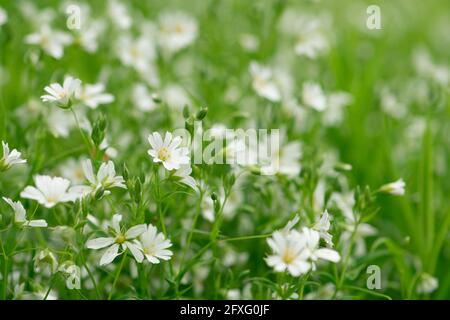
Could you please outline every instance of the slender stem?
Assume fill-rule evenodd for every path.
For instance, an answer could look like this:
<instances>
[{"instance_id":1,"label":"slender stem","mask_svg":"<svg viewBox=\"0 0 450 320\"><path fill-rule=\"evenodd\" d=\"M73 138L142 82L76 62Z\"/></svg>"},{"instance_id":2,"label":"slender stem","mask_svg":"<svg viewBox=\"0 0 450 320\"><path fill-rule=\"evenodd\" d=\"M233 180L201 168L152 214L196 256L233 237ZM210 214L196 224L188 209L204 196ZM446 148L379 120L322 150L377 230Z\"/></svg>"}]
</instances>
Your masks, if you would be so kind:
<instances>
[{"instance_id":1,"label":"slender stem","mask_svg":"<svg viewBox=\"0 0 450 320\"><path fill-rule=\"evenodd\" d=\"M113 293L117 282L120 274L123 268L125 260L126 260L126 253L123 253L123 255L121 263L116 273L111 290L108 297L108 300L111 300L112 296Z\"/></svg>"},{"instance_id":2,"label":"slender stem","mask_svg":"<svg viewBox=\"0 0 450 320\"><path fill-rule=\"evenodd\" d=\"M91 158L95 158L94 157L92 153L92 146L91 144L85 135L82 129L81 128L78 118L75 112L72 107L70 109L73 115L78 129L83 139L89 154Z\"/></svg>"}]
</instances>

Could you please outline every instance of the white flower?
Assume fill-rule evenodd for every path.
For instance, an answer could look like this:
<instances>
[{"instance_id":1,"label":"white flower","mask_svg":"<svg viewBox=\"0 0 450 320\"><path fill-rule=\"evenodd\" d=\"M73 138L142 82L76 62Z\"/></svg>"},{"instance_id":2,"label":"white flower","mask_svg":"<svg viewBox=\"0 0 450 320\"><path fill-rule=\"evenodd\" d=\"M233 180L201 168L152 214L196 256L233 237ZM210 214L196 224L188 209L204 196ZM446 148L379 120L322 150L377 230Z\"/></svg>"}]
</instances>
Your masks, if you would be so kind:
<instances>
[{"instance_id":1,"label":"white flower","mask_svg":"<svg viewBox=\"0 0 450 320\"><path fill-rule=\"evenodd\" d=\"M0 26L1 26L7 22L8 18L6 11L2 8L0 6Z\"/></svg>"},{"instance_id":2,"label":"white flower","mask_svg":"<svg viewBox=\"0 0 450 320\"><path fill-rule=\"evenodd\" d=\"M329 232L331 224L330 223L330 216L327 210L326 209L317 222L316 222L312 228L312 229L317 231L318 233L319 231L320 236L326 243L329 247L333 247L332 236Z\"/></svg>"},{"instance_id":3,"label":"white flower","mask_svg":"<svg viewBox=\"0 0 450 320\"><path fill-rule=\"evenodd\" d=\"M325 110L327 105L327 99L321 88L319 84L310 82L304 82L302 90L302 97L303 103L307 106L312 108L320 112Z\"/></svg>"},{"instance_id":4,"label":"white flower","mask_svg":"<svg viewBox=\"0 0 450 320\"><path fill-rule=\"evenodd\" d=\"M134 103L138 108L140 110L145 112L154 110L156 108L156 104L152 96L145 85L143 84L137 84L133 87L132 94L132 99Z\"/></svg>"},{"instance_id":5,"label":"white flower","mask_svg":"<svg viewBox=\"0 0 450 320\"><path fill-rule=\"evenodd\" d=\"M266 261L269 266L273 267L276 272L281 272L288 271L291 275L296 277L306 273L310 270L315 270L315 264L318 259L326 260L337 263L340 259L340 255L334 250L326 248L319 248L320 235L317 231L304 227L301 232L289 229L296 223L295 219L289 226L280 231L275 231L271 237L267 241L273 252L273 254L267 257Z\"/></svg>"},{"instance_id":6,"label":"white flower","mask_svg":"<svg viewBox=\"0 0 450 320\"><path fill-rule=\"evenodd\" d=\"M166 132L165 137L163 142L161 135L157 132L155 132L148 136L148 140L152 148L148 150L148 154L152 157L155 163L162 162L164 166L167 170L179 169L182 164L189 164L190 159L189 156L189 149L185 147L180 147L182 140L181 136L177 136L172 139L172 135L170 132Z\"/></svg>"},{"instance_id":7,"label":"white flower","mask_svg":"<svg viewBox=\"0 0 450 320\"><path fill-rule=\"evenodd\" d=\"M0 158L0 172L5 171L15 165L20 164L26 163L26 159L21 159L21 152L20 152L15 149L14 148L11 152L8 145L9 144L3 141L2 140L3 154L2 158Z\"/></svg>"},{"instance_id":8,"label":"white flower","mask_svg":"<svg viewBox=\"0 0 450 320\"><path fill-rule=\"evenodd\" d=\"M194 178L189 175L192 173L192 169L190 165L186 164L187 165L180 165L180 168L175 171L173 175L178 178L180 182L190 187L194 190L196 191L198 190L196 182Z\"/></svg>"},{"instance_id":9,"label":"white flower","mask_svg":"<svg viewBox=\"0 0 450 320\"><path fill-rule=\"evenodd\" d=\"M194 41L197 36L197 23L192 17L182 12L171 12L162 14L159 18L159 32L158 37L159 45L165 50L170 53L176 52L190 45Z\"/></svg>"},{"instance_id":10,"label":"white flower","mask_svg":"<svg viewBox=\"0 0 450 320\"><path fill-rule=\"evenodd\" d=\"M309 271L311 265L306 261L307 257L304 250L305 240L298 231L294 230L287 233L284 233L280 231L275 231L272 236L267 241L273 252L273 254L267 257L266 261L269 266L273 267L276 272L283 272L287 270L292 276L298 276Z\"/></svg>"},{"instance_id":11,"label":"white flower","mask_svg":"<svg viewBox=\"0 0 450 320\"><path fill-rule=\"evenodd\" d=\"M430 293L434 291L438 288L439 284L438 279L434 277L427 273L423 273L420 277L416 290L417 293Z\"/></svg>"},{"instance_id":12,"label":"white flower","mask_svg":"<svg viewBox=\"0 0 450 320\"><path fill-rule=\"evenodd\" d=\"M42 101L46 102L48 101L57 103L58 106L65 108L70 106L71 99L79 88L81 84L81 80L69 76L65 77L62 87L59 83L54 83L47 86L43 89L49 94L41 96Z\"/></svg>"},{"instance_id":13,"label":"white flower","mask_svg":"<svg viewBox=\"0 0 450 320\"><path fill-rule=\"evenodd\" d=\"M344 107L348 106L353 100L352 95L346 92L333 92L328 96L327 101L327 106L325 111L323 114L323 121L325 125L329 126L333 126L341 123L344 117Z\"/></svg>"},{"instance_id":14,"label":"white flower","mask_svg":"<svg viewBox=\"0 0 450 320\"><path fill-rule=\"evenodd\" d=\"M239 40L241 47L248 52L255 52L258 50L260 43L258 37L252 34L245 33L240 35Z\"/></svg>"},{"instance_id":15,"label":"white flower","mask_svg":"<svg viewBox=\"0 0 450 320\"><path fill-rule=\"evenodd\" d=\"M95 21L91 23L86 27L83 27L77 35L76 42L86 51L90 53L96 52L98 48L98 36L104 31L105 27L104 23L101 21Z\"/></svg>"},{"instance_id":16,"label":"white flower","mask_svg":"<svg viewBox=\"0 0 450 320\"><path fill-rule=\"evenodd\" d=\"M9 204L12 208L14 210L15 218L15 222L18 223L23 224L23 226L36 227L47 227L47 223L46 221L42 219L34 220L27 220L26 217L26 212L23 206L20 201L15 202L8 198L4 197L3 196L3 200Z\"/></svg>"},{"instance_id":17,"label":"white flower","mask_svg":"<svg viewBox=\"0 0 450 320\"><path fill-rule=\"evenodd\" d=\"M295 53L300 56L305 56L311 59L315 58L319 55L327 51L328 47L328 42L323 31L320 28L320 21L315 21L306 26L306 27L302 32L298 34L294 49Z\"/></svg>"},{"instance_id":18,"label":"white flower","mask_svg":"<svg viewBox=\"0 0 450 320\"><path fill-rule=\"evenodd\" d=\"M108 104L114 101L114 96L111 94L105 92L105 85L101 83L95 84L87 84L83 86L79 87L79 88L75 93L75 97L87 106L92 109L96 108L101 104Z\"/></svg>"},{"instance_id":19,"label":"white flower","mask_svg":"<svg viewBox=\"0 0 450 320\"><path fill-rule=\"evenodd\" d=\"M53 177L41 175L37 175L34 179L36 187L28 186L21 192L20 196L23 198L33 199L34 200L48 208L50 208L61 202L74 201L81 196L76 187L69 188L70 186L70 181L66 179L59 177Z\"/></svg>"},{"instance_id":20,"label":"white flower","mask_svg":"<svg viewBox=\"0 0 450 320\"><path fill-rule=\"evenodd\" d=\"M64 46L70 44L72 40L70 35L66 33L58 31L54 31L47 25L43 25L40 29L38 33L34 33L26 36L24 41L28 44L35 44L41 46L44 51L51 56L57 59L62 58L64 51Z\"/></svg>"},{"instance_id":21,"label":"white flower","mask_svg":"<svg viewBox=\"0 0 450 320\"><path fill-rule=\"evenodd\" d=\"M380 187L379 192L385 193L393 195L400 196L404 195L405 191L405 182L402 180L404 179L400 179L396 181L391 183L386 184Z\"/></svg>"},{"instance_id":22,"label":"white flower","mask_svg":"<svg viewBox=\"0 0 450 320\"><path fill-rule=\"evenodd\" d=\"M58 263L56 258L54 254L48 249L44 249L44 250L39 251L36 255L34 259L35 263L35 270L36 272L49 271L51 274L56 272L58 268Z\"/></svg>"},{"instance_id":23,"label":"white flower","mask_svg":"<svg viewBox=\"0 0 450 320\"><path fill-rule=\"evenodd\" d=\"M272 70L265 66L261 65L256 62L252 62L250 65L250 73L252 77L252 86L258 95L267 99L273 102L278 102L281 98L281 93L279 89L273 80Z\"/></svg>"},{"instance_id":24,"label":"white flower","mask_svg":"<svg viewBox=\"0 0 450 320\"><path fill-rule=\"evenodd\" d=\"M301 144L298 142L291 142L283 146L282 147L279 142L275 146L273 143L270 149L270 153L267 159L262 159L264 165L262 166L261 171L264 175L269 175L280 174L292 177L296 176L300 173L301 169L300 159L302 154L301 149ZM262 140L260 144L259 149L262 155L266 154L266 151L262 152L263 148L269 148L269 142Z\"/></svg>"},{"instance_id":25,"label":"white flower","mask_svg":"<svg viewBox=\"0 0 450 320\"><path fill-rule=\"evenodd\" d=\"M319 244L320 236L319 232L309 228L303 227L302 232L302 236L306 239L305 248L307 255L311 262L311 266L312 270L315 270L315 262L319 259L327 260L336 263L340 261L340 256L338 252L332 249L326 248L319 248Z\"/></svg>"},{"instance_id":26,"label":"white flower","mask_svg":"<svg viewBox=\"0 0 450 320\"><path fill-rule=\"evenodd\" d=\"M142 74L149 72L152 68L152 62L156 55L155 49L153 44L151 40L141 36L135 40L128 36L123 36L119 38L117 45L119 58L123 64L123 65L132 67Z\"/></svg>"},{"instance_id":27,"label":"white flower","mask_svg":"<svg viewBox=\"0 0 450 320\"><path fill-rule=\"evenodd\" d=\"M172 246L171 240L165 238L164 233L158 233L156 227L150 224L149 224L145 231L140 236L140 243L136 241L136 245L141 245L141 249L145 257L150 263L154 264L158 264L162 260L169 260L173 254L168 248Z\"/></svg>"},{"instance_id":28,"label":"white flower","mask_svg":"<svg viewBox=\"0 0 450 320\"><path fill-rule=\"evenodd\" d=\"M125 232L121 231L120 224L123 215L115 214L112 219L110 232L112 233L112 237L102 237L89 240L86 244L87 248L92 249L100 249L108 247L102 256L100 262L101 266L111 263L117 256L129 249L136 261L140 263L144 260L144 256L141 251L139 244L134 242L133 239L139 237L142 233L146 231L146 225L144 224L137 225L130 228ZM123 251L119 253L119 248L122 248Z\"/></svg>"},{"instance_id":29,"label":"white flower","mask_svg":"<svg viewBox=\"0 0 450 320\"><path fill-rule=\"evenodd\" d=\"M82 162L82 167L86 178L90 184L86 190L89 193L94 193L100 189L104 189L108 189L116 187L123 188L127 188L124 184L124 180L122 176L116 176L114 164L111 160L106 163L102 163L96 175L94 173L92 164L91 160L87 159ZM110 193L108 190L105 190L104 193L106 195Z\"/></svg>"},{"instance_id":30,"label":"white flower","mask_svg":"<svg viewBox=\"0 0 450 320\"><path fill-rule=\"evenodd\" d=\"M108 6L108 12L114 24L121 29L128 29L131 27L132 23L132 19L129 14L126 6L122 3L115 0L110 0Z\"/></svg>"}]
</instances>

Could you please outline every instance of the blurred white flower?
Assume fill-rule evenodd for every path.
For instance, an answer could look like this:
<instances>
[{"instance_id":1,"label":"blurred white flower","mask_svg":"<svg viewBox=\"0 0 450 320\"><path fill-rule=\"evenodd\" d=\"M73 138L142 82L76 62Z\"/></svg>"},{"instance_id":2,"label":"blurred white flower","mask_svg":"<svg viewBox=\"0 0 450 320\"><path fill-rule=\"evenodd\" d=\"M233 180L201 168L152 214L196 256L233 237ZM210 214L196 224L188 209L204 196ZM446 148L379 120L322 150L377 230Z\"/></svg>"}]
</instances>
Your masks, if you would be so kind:
<instances>
[{"instance_id":1,"label":"blurred white flower","mask_svg":"<svg viewBox=\"0 0 450 320\"><path fill-rule=\"evenodd\" d=\"M185 147L180 147L181 141L182 143L182 138L179 136L172 138L172 134L170 132L166 132L164 142L161 136L158 132L154 132L154 133L148 136L148 140L152 148L148 150L148 154L152 157L154 162L157 163L161 162L167 170L180 169L181 165L185 164L189 164L190 159L189 156L189 149Z\"/></svg>"},{"instance_id":2,"label":"blurred white flower","mask_svg":"<svg viewBox=\"0 0 450 320\"><path fill-rule=\"evenodd\" d=\"M101 164L96 176L95 176L91 160L87 159L82 162L82 167L86 178L90 184L84 191L84 193L91 193L95 194L98 190L102 190L104 195L108 195L110 193L109 189L116 187L122 188L126 188L123 177L121 176L116 176L114 164L112 161L105 162Z\"/></svg>"},{"instance_id":3,"label":"blurred white flower","mask_svg":"<svg viewBox=\"0 0 450 320\"><path fill-rule=\"evenodd\" d=\"M156 227L150 224L149 224L139 238L141 242L135 241L136 246L140 246L143 253L145 257L149 263L156 264L160 263L160 260L170 260L173 254L172 251L168 250L172 245L171 241L168 239L166 239L163 233L158 233Z\"/></svg>"},{"instance_id":4,"label":"blurred white flower","mask_svg":"<svg viewBox=\"0 0 450 320\"><path fill-rule=\"evenodd\" d=\"M132 24L132 19L130 15L129 14L127 7L121 2L114 0L110 0L108 4L108 12L111 19L114 24L119 28L125 30L130 28Z\"/></svg>"},{"instance_id":5,"label":"blurred white flower","mask_svg":"<svg viewBox=\"0 0 450 320\"><path fill-rule=\"evenodd\" d=\"M107 93L105 93L105 85L102 83L95 84L87 84L79 87L75 93L75 97L87 106L92 109L97 108L101 104L108 104L114 101L114 95Z\"/></svg>"},{"instance_id":6,"label":"blurred white flower","mask_svg":"<svg viewBox=\"0 0 450 320\"><path fill-rule=\"evenodd\" d=\"M152 68L152 63L156 55L155 49L153 43L150 38L148 39L142 36L136 39L131 38L131 37L127 35L119 38L117 45L118 55L120 60L125 66L129 66L135 69L142 74L149 72Z\"/></svg>"},{"instance_id":7,"label":"blurred white flower","mask_svg":"<svg viewBox=\"0 0 450 320\"><path fill-rule=\"evenodd\" d=\"M320 85L316 83L310 82L304 82L302 90L302 98L303 104L320 112L325 110L327 106L327 99L325 94L324 94Z\"/></svg>"},{"instance_id":8,"label":"blurred white flower","mask_svg":"<svg viewBox=\"0 0 450 320\"><path fill-rule=\"evenodd\" d=\"M2 8L0 6L0 26L4 25L7 22L8 18L6 11Z\"/></svg>"},{"instance_id":9,"label":"blurred white flower","mask_svg":"<svg viewBox=\"0 0 450 320\"><path fill-rule=\"evenodd\" d=\"M160 15L158 21L159 26L158 41L160 46L166 51L170 53L176 52L190 45L197 37L197 23L194 18L187 14L182 12L168 12Z\"/></svg>"},{"instance_id":10,"label":"blurred white flower","mask_svg":"<svg viewBox=\"0 0 450 320\"><path fill-rule=\"evenodd\" d=\"M259 40L256 36L252 34L244 33L245 34L241 34L239 40L241 47L248 52L256 52L258 49L260 44Z\"/></svg>"},{"instance_id":11,"label":"blurred white flower","mask_svg":"<svg viewBox=\"0 0 450 320\"><path fill-rule=\"evenodd\" d=\"M344 107L345 107L352 103L353 99L352 95L346 92L332 92L327 98L327 104L325 112L323 112L322 118L325 125L330 126L334 126L339 124L342 122L344 115Z\"/></svg>"},{"instance_id":12,"label":"blurred white flower","mask_svg":"<svg viewBox=\"0 0 450 320\"><path fill-rule=\"evenodd\" d=\"M424 47L420 47L413 51L413 64L417 72L422 76L430 79L444 86L448 85L450 82L450 68L446 65L440 65L435 63L427 50Z\"/></svg>"},{"instance_id":13,"label":"blurred white flower","mask_svg":"<svg viewBox=\"0 0 450 320\"><path fill-rule=\"evenodd\" d=\"M406 106L398 100L396 96L392 93L390 89L386 87L381 88L380 97L380 102L382 110L387 114L397 119L399 119L405 116L407 112Z\"/></svg>"},{"instance_id":14,"label":"blurred white flower","mask_svg":"<svg viewBox=\"0 0 450 320\"><path fill-rule=\"evenodd\" d=\"M79 44L86 52L91 53L95 53L98 48L98 38L105 28L103 21L94 21L86 25L88 26L83 25L82 29L77 33L75 42Z\"/></svg>"},{"instance_id":15,"label":"blurred white flower","mask_svg":"<svg viewBox=\"0 0 450 320\"><path fill-rule=\"evenodd\" d=\"M146 231L146 224L140 224L130 228L125 232L121 231L120 224L123 215L115 214L112 219L111 225L109 231L112 235L112 237L102 237L88 240L86 244L87 248L92 249L100 249L108 247L108 248L103 254L100 261L100 266L102 266L110 263L119 255L129 249L136 261L140 263L143 261L144 257L140 249L140 245L133 240L138 237L144 232ZM119 253L119 248L122 248L122 252Z\"/></svg>"},{"instance_id":16,"label":"blurred white flower","mask_svg":"<svg viewBox=\"0 0 450 320\"><path fill-rule=\"evenodd\" d=\"M132 92L132 98L133 102L138 108L140 110L145 112L154 110L157 106L154 100L153 101L153 97L148 90L146 85L142 84L138 84L134 85Z\"/></svg>"},{"instance_id":17,"label":"blurred white flower","mask_svg":"<svg viewBox=\"0 0 450 320\"><path fill-rule=\"evenodd\" d=\"M74 78L70 76L66 76L62 86L58 83L54 83L47 86L43 89L49 94L41 96L42 101L47 102L54 102L59 106L63 108L67 108L71 106L71 100L77 91L78 91L81 84L81 80Z\"/></svg>"},{"instance_id":18,"label":"blurred white flower","mask_svg":"<svg viewBox=\"0 0 450 320\"><path fill-rule=\"evenodd\" d=\"M51 29L49 25L43 25L37 33L30 34L25 37L25 42L28 44L32 44L41 46L44 51L48 54L56 59L62 58L64 51L64 47L72 42L72 38L69 34L59 31L55 31Z\"/></svg>"},{"instance_id":19,"label":"blurred white flower","mask_svg":"<svg viewBox=\"0 0 450 320\"><path fill-rule=\"evenodd\" d=\"M27 162L27 160L21 158L21 152L20 152L15 149L11 151L10 151L8 143L2 141L3 154L1 158L0 159L0 173L1 171L5 171L7 170L13 166L19 164L23 164Z\"/></svg>"},{"instance_id":20,"label":"blurred white flower","mask_svg":"<svg viewBox=\"0 0 450 320\"><path fill-rule=\"evenodd\" d=\"M400 196L404 195L405 191L405 182L402 180L404 179L400 179L396 181L391 183L386 184L380 187L379 192L385 193L393 195Z\"/></svg>"},{"instance_id":21,"label":"blurred white flower","mask_svg":"<svg viewBox=\"0 0 450 320\"><path fill-rule=\"evenodd\" d=\"M22 226L37 227L47 227L47 223L46 221L42 219L34 220L27 220L26 217L26 212L23 206L20 201L15 202L13 201L9 198L3 197L4 201L8 203L14 211L15 217L14 221L17 223L24 225Z\"/></svg>"},{"instance_id":22,"label":"blurred white flower","mask_svg":"<svg viewBox=\"0 0 450 320\"><path fill-rule=\"evenodd\" d=\"M256 62L251 62L250 67L250 72L252 79L252 86L258 95L267 99L273 102L278 102L281 98L281 92L276 84L273 79L272 70L268 67L262 65Z\"/></svg>"},{"instance_id":23,"label":"blurred white flower","mask_svg":"<svg viewBox=\"0 0 450 320\"><path fill-rule=\"evenodd\" d=\"M261 159L263 164L261 171L263 174L268 175L280 174L292 177L298 176L301 170L301 166L300 161L302 153L301 150L301 143L293 141L285 145L279 145L282 143L275 144L271 146L269 157L268 159ZM266 155L267 153L264 148L269 148L269 143L262 138L259 147L260 155Z\"/></svg>"},{"instance_id":24,"label":"blurred white flower","mask_svg":"<svg viewBox=\"0 0 450 320\"><path fill-rule=\"evenodd\" d=\"M34 179L36 187L28 186L21 192L20 196L23 198L32 199L37 201L41 204L48 208L50 208L61 202L67 202L74 201L82 195L79 192L75 186L70 188L70 181L66 179L59 177L53 177L41 175L36 175Z\"/></svg>"},{"instance_id":25,"label":"blurred white flower","mask_svg":"<svg viewBox=\"0 0 450 320\"><path fill-rule=\"evenodd\" d=\"M416 288L416 292L419 293L431 293L437 289L439 285L438 279L434 277L427 273L422 273Z\"/></svg>"},{"instance_id":26,"label":"blurred white flower","mask_svg":"<svg viewBox=\"0 0 450 320\"><path fill-rule=\"evenodd\" d=\"M312 21L306 25L304 29L300 31L296 38L294 50L297 55L301 56L305 56L311 59L315 58L328 50L328 41L324 33L320 28L320 21Z\"/></svg>"}]
</instances>

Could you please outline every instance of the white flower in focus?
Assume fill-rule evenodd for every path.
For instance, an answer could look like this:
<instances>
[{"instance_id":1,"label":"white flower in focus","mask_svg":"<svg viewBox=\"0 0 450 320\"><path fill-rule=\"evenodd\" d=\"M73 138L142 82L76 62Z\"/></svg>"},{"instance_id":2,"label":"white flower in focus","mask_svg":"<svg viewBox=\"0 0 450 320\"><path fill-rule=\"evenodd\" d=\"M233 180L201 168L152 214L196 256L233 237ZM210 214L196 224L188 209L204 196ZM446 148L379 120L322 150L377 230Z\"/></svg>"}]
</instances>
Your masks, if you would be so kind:
<instances>
[{"instance_id":1,"label":"white flower in focus","mask_svg":"<svg viewBox=\"0 0 450 320\"><path fill-rule=\"evenodd\" d=\"M190 159L189 156L189 149L185 147L180 147L181 141L182 143L182 138L179 136L172 138L172 134L170 132L166 132L164 142L161 136L158 132L154 132L154 133L148 136L148 140L152 148L148 150L148 154L152 157L155 163L162 162L165 168L170 171L174 169L180 169L181 165L185 164L189 164Z\"/></svg>"},{"instance_id":2,"label":"white flower in focus","mask_svg":"<svg viewBox=\"0 0 450 320\"><path fill-rule=\"evenodd\" d=\"M400 179L396 181L391 183L386 184L380 187L379 192L399 196L403 196L405 193L405 182L402 180L404 179Z\"/></svg>"},{"instance_id":3,"label":"white flower in focus","mask_svg":"<svg viewBox=\"0 0 450 320\"><path fill-rule=\"evenodd\" d=\"M431 293L437 289L439 285L438 279L434 277L427 273L423 273L420 277L416 290L417 293Z\"/></svg>"},{"instance_id":4,"label":"white flower in focus","mask_svg":"<svg viewBox=\"0 0 450 320\"><path fill-rule=\"evenodd\" d=\"M304 82L302 90L302 100L304 104L308 107L312 108L320 112L325 110L327 106L327 99L321 88L319 84L310 82Z\"/></svg>"},{"instance_id":5,"label":"white flower in focus","mask_svg":"<svg viewBox=\"0 0 450 320\"><path fill-rule=\"evenodd\" d=\"M15 222L24 225L22 226L37 227L47 227L47 223L46 221L42 219L34 220L27 220L26 217L26 212L23 206L20 201L15 202L8 198L4 197L3 196L3 200L9 204L14 211L15 216L14 220Z\"/></svg>"},{"instance_id":6,"label":"white flower in focus","mask_svg":"<svg viewBox=\"0 0 450 320\"><path fill-rule=\"evenodd\" d=\"M4 25L7 22L8 18L6 11L2 8L0 6L0 26Z\"/></svg>"},{"instance_id":7,"label":"white flower in focus","mask_svg":"<svg viewBox=\"0 0 450 320\"><path fill-rule=\"evenodd\" d=\"M26 36L25 39L25 43L37 45L41 46L44 51L48 54L56 59L62 58L64 51L64 47L72 42L72 39L70 35L66 33L58 31L54 31L47 25L42 25L38 33L34 33Z\"/></svg>"},{"instance_id":8,"label":"white flower in focus","mask_svg":"<svg viewBox=\"0 0 450 320\"><path fill-rule=\"evenodd\" d=\"M145 112L154 110L157 106L152 96L145 85L143 84L137 84L133 87L132 94L132 99L134 103L138 108L140 110Z\"/></svg>"},{"instance_id":9,"label":"white flower in focus","mask_svg":"<svg viewBox=\"0 0 450 320\"><path fill-rule=\"evenodd\" d=\"M23 164L27 162L26 160L21 158L21 152L20 152L15 149L14 148L11 152L8 145L9 144L3 141L2 142L3 154L1 159L0 157L0 173L1 171L5 171L7 170L13 166L19 164Z\"/></svg>"},{"instance_id":10,"label":"white flower in focus","mask_svg":"<svg viewBox=\"0 0 450 320\"><path fill-rule=\"evenodd\" d=\"M130 228L125 232L121 231L120 224L123 215L115 214L112 219L110 231L113 235L110 237L103 237L92 239L87 241L86 246L90 249L100 249L108 247L100 259L100 266L102 266L110 263L119 255L129 249L136 261L140 263L143 261L144 257L140 248L140 244L132 241L141 235L142 233L146 231L146 225L144 224L137 225ZM118 253L121 247L122 252Z\"/></svg>"},{"instance_id":11,"label":"white flower in focus","mask_svg":"<svg viewBox=\"0 0 450 320\"><path fill-rule=\"evenodd\" d=\"M70 76L65 77L62 87L59 83L54 83L47 86L43 89L49 94L41 96L42 101L47 102L55 102L59 107L66 108L70 107L71 99L79 89L81 82L79 79L74 78Z\"/></svg>"},{"instance_id":12,"label":"white flower in focus","mask_svg":"<svg viewBox=\"0 0 450 320\"><path fill-rule=\"evenodd\" d=\"M188 164L184 164L186 165L181 165L180 168L175 171L173 175L182 183L192 188L193 190L198 191L198 188L195 180L192 176L191 178L192 169L190 165Z\"/></svg>"},{"instance_id":13,"label":"white flower in focus","mask_svg":"<svg viewBox=\"0 0 450 320\"><path fill-rule=\"evenodd\" d=\"M140 236L140 243L136 241L136 245L141 245L141 249L147 261L153 264L157 264L160 263L160 260L170 260L173 254L168 248L172 246L171 240L165 238L164 233L158 233L156 227L150 224L149 224L144 232Z\"/></svg>"},{"instance_id":14,"label":"white flower in focus","mask_svg":"<svg viewBox=\"0 0 450 320\"><path fill-rule=\"evenodd\" d=\"M170 53L174 53L190 45L197 37L197 23L193 17L182 12L171 12L169 13L164 13L158 18L159 26L159 32L158 37L159 45L165 50Z\"/></svg>"},{"instance_id":15,"label":"white flower in focus","mask_svg":"<svg viewBox=\"0 0 450 320\"><path fill-rule=\"evenodd\" d=\"M32 199L37 201L41 204L48 208L50 208L61 202L67 202L74 201L81 196L76 187L69 188L70 186L70 181L66 179L59 177L53 177L41 175L36 175L34 179L36 187L31 186L27 186L19 195L23 198Z\"/></svg>"},{"instance_id":16,"label":"white flower in focus","mask_svg":"<svg viewBox=\"0 0 450 320\"><path fill-rule=\"evenodd\" d=\"M314 271L316 267L315 263L320 259L326 260L337 263L340 259L340 254L334 250L326 248L319 248L320 233L314 230L304 227L301 233L295 230L291 230L298 221L297 215L291 222L290 220L284 229L273 232L272 237L266 240L274 253L267 257L266 261L269 266L273 267L276 272L281 272L288 271L291 275L296 277L306 273L310 270Z\"/></svg>"},{"instance_id":17,"label":"white flower in focus","mask_svg":"<svg viewBox=\"0 0 450 320\"><path fill-rule=\"evenodd\" d=\"M330 223L330 216L327 210L326 209L322 215L321 215L319 219L314 225L312 229L317 231L318 233L319 231L320 236L326 243L329 247L333 247L332 236L329 232L331 224Z\"/></svg>"},{"instance_id":18,"label":"white flower in focus","mask_svg":"<svg viewBox=\"0 0 450 320\"><path fill-rule=\"evenodd\" d=\"M252 62L250 65L250 72L252 79L252 86L258 95L267 99L273 102L278 102L281 98L281 93L278 87L275 83L273 79L272 70L265 66L261 65L256 62Z\"/></svg>"},{"instance_id":19,"label":"white flower in focus","mask_svg":"<svg viewBox=\"0 0 450 320\"><path fill-rule=\"evenodd\" d=\"M305 239L305 249L308 258L311 262L311 268L313 271L316 269L315 262L320 259L330 261L336 263L340 261L340 256L338 252L332 249L326 248L319 248L319 244L320 236L319 232L309 228L303 227L302 231L302 235Z\"/></svg>"},{"instance_id":20,"label":"white flower in focus","mask_svg":"<svg viewBox=\"0 0 450 320\"><path fill-rule=\"evenodd\" d=\"M75 97L87 106L92 109L98 108L98 105L104 104L108 104L114 101L114 96L111 94L105 92L105 85L101 83L95 84L87 84L79 87L79 88L75 93Z\"/></svg>"},{"instance_id":21,"label":"white flower in focus","mask_svg":"<svg viewBox=\"0 0 450 320\"><path fill-rule=\"evenodd\" d=\"M281 272L288 271L293 276L299 276L309 271L310 265L307 261L306 253L304 250L305 240L297 230L293 230L287 233L284 233L280 231L275 231L270 239L266 239L273 252L273 254L267 257L266 261L269 266L274 268L275 272Z\"/></svg>"},{"instance_id":22,"label":"white flower in focus","mask_svg":"<svg viewBox=\"0 0 450 320\"><path fill-rule=\"evenodd\" d=\"M87 159L82 162L82 166L85 177L89 181L90 185L86 188L85 192L90 193L95 193L101 189L105 189L104 194L107 195L110 193L107 189L110 189L116 187L122 188L126 188L123 177L121 176L116 176L114 164L111 160L106 163L102 163L96 175L95 175L92 164L91 160Z\"/></svg>"}]
</instances>

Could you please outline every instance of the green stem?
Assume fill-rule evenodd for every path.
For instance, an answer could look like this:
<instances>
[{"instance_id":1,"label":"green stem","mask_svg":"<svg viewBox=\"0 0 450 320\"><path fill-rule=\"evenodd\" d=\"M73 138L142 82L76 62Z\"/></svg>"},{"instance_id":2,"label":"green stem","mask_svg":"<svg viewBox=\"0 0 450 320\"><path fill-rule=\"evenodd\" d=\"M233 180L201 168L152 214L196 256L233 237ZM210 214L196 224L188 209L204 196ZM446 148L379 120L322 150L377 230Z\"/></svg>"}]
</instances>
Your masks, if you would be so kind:
<instances>
[{"instance_id":1,"label":"green stem","mask_svg":"<svg viewBox=\"0 0 450 320\"><path fill-rule=\"evenodd\" d=\"M123 268L125 260L126 260L126 253L123 253L123 255L121 263L116 273L111 290L108 297L108 300L111 300L112 296L113 293L117 282L120 274Z\"/></svg>"}]
</instances>

